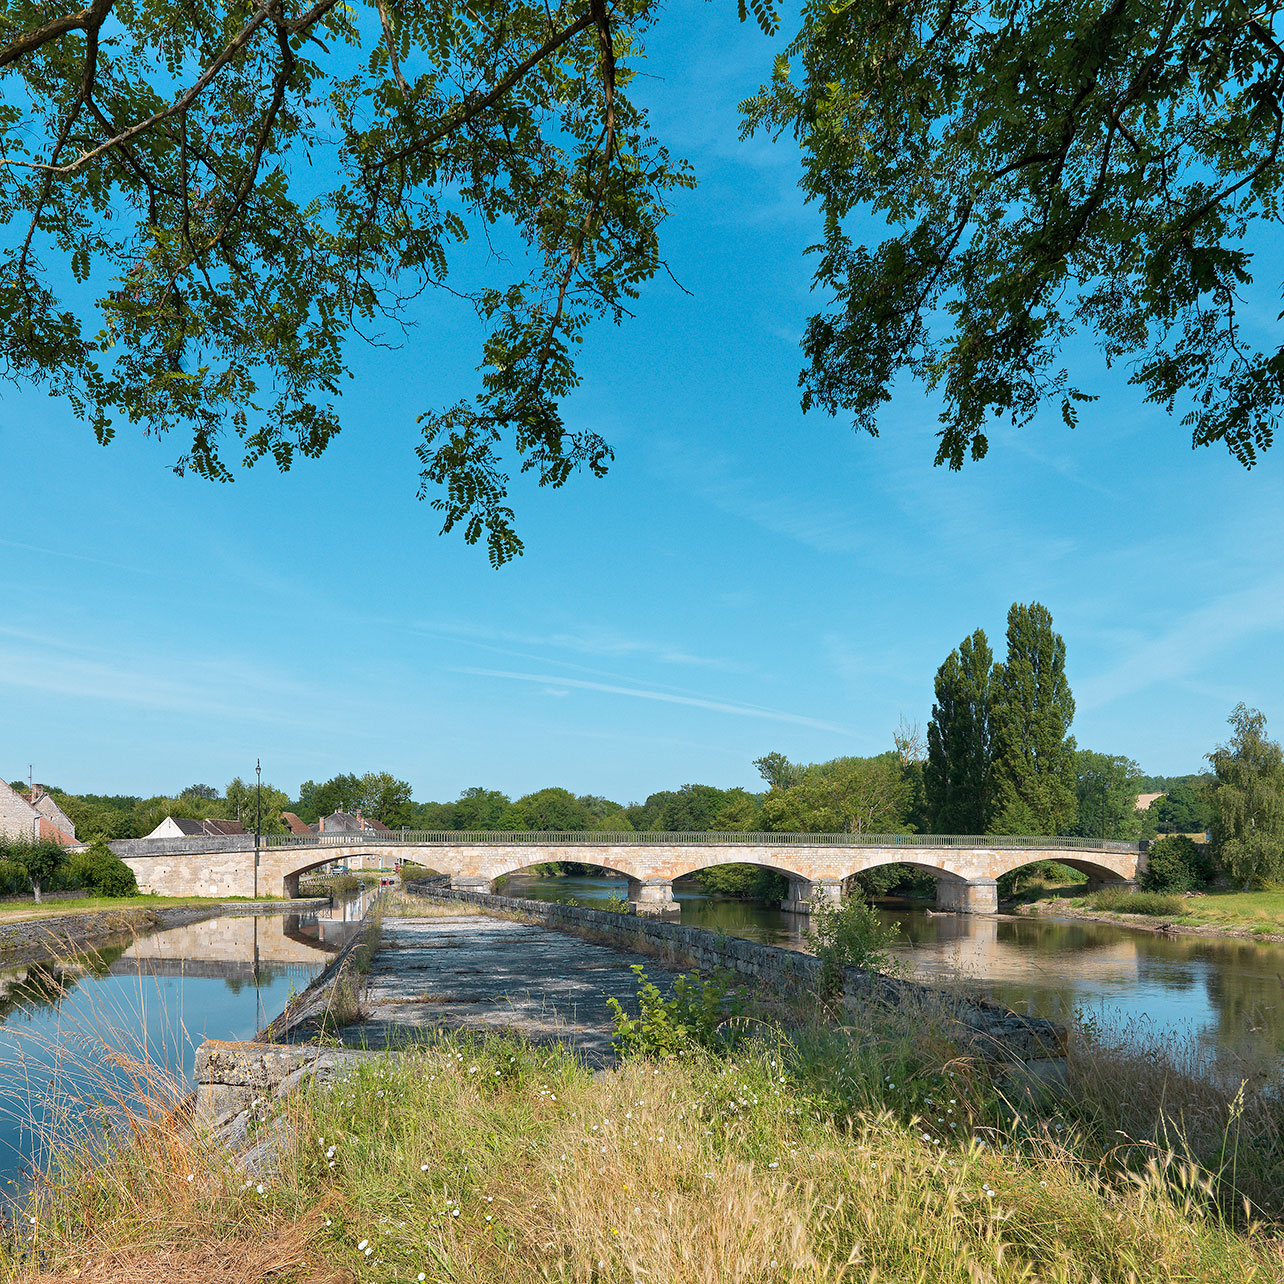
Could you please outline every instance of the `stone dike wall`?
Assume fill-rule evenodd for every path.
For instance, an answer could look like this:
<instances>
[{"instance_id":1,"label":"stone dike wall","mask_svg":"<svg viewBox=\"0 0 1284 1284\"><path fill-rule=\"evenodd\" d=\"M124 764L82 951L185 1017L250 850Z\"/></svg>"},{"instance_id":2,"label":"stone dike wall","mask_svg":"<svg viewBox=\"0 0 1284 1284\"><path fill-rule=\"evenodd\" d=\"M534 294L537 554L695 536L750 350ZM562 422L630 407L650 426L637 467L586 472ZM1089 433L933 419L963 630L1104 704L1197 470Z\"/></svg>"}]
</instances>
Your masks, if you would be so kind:
<instances>
[{"instance_id":1,"label":"stone dike wall","mask_svg":"<svg viewBox=\"0 0 1284 1284\"><path fill-rule=\"evenodd\" d=\"M285 1096L308 1081L328 1084L350 1072L357 1064L382 1054L355 1049L322 1047L309 1040L336 987L352 963L351 955L362 943L366 932L356 933L333 960L287 1007L250 1041L205 1040L197 1050L194 1068L195 1089L192 1098L195 1121L210 1130L223 1144L242 1152L239 1162L246 1172L270 1163L272 1150L282 1138L268 1137L246 1150L249 1135L267 1100ZM362 922L369 921L374 905L373 901Z\"/></svg>"},{"instance_id":2,"label":"stone dike wall","mask_svg":"<svg viewBox=\"0 0 1284 1284\"><path fill-rule=\"evenodd\" d=\"M626 915L573 906L452 889L444 880L410 885L406 890L434 901L471 903L489 911L604 940L626 949L661 956L704 971L724 969L780 992L816 991L821 973L820 961L810 954L718 935L703 929L642 916ZM1065 1027L1041 1018L1025 1017L989 1000L969 998L918 983L848 968L844 987L846 1004L853 1008L872 999L890 1006L915 1006L953 1023L958 1037L973 1053L995 1061L1058 1062L1065 1056L1067 1033Z\"/></svg>"},{"instance_id":3,"label":"stone dike wall","mask_svg":"<svg viewBox=\"0 0 1284 1284\"><path fill-rule=\"evenodd\" d=\"M7 962L25 962L114 937L192 924L214 917L267 913L296 914L321 909L329 904L329 898L312 898L307 900L248 902L203 906L163 906L155 908L110 909L52 916L0 924L0 960Z\"/></svg>"}]
</instances>

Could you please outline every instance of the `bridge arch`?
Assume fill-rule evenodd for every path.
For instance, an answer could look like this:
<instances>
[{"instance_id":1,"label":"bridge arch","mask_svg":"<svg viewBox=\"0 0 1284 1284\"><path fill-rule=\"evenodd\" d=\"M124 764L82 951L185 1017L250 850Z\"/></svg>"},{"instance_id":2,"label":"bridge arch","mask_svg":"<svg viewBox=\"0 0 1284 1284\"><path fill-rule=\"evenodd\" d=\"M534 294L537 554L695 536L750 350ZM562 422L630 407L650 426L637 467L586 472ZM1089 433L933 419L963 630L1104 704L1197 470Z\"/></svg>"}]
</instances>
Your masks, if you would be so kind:
<instances>
[{"instance_id":1,"label":"bridge arch","mask_svg":"<svg viewBox=\"0 0 1284 1284\"><path fill-rule=\"evenodd\" d=\"M628 879L641 909L649 902L673 909L672 880L708 867L743 863L773 870L790 879L796 902L817 888L827 893L855 873L895 863L921 869L937 880L938 904L972 912L993 911L997 877L1035 861L1052 860L1075 866L1099 881L1131 882L1145 863L1137 844L1072 838L1030 838L906 835L682 833L611 834L406 832L391 834L277 836L263 841L260 860L256 860L253 837L116 840L112 846L138 876L140 887L159 894L233 896L292 894L301 874L336 859L358 867L390 867L405 857L446 873L456 886L485 890L497 876L551 860L572 860L608 869Z\"/></svg>"},{"instance_id":2,"label":"bridge arch","mask_svg":"<svg viewBox=\"0 0 1284 1284\"><path fill-rule=\"evenodd\" d=\"M628 862L599 857L590 852L560 852L551 858L547 855L540 857L538 853L526 852L528 856L536 857L493 873L487 879L474 881L485 881L486 887L477 890L494 889L499 880L534 869L542 865L557 864L572 864L585 865L625 880L628 888L628 899L637 900L644 881L625 867ZM452 883L466 885L470 880L456 876L452 878Z\"/></svg>"}]
</instances>

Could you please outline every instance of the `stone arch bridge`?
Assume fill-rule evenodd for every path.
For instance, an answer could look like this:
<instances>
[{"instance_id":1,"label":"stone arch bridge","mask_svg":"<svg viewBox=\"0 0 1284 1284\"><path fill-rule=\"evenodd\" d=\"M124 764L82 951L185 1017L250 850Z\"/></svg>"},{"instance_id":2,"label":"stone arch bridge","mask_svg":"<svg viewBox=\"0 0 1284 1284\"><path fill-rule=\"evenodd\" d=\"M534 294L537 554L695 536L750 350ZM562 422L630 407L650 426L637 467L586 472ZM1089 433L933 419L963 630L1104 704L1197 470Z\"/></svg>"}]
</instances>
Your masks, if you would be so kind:
<instances>
[{"instance_id":1,"label":"stone arch bridge","mask_svg":"<svg viewBox=\"0 0 1284 1284\"><path fill-rule=\"evenodd\" d=\"M782 908L806 912L814 896L841 896L845 881L858 873L888 864L903 864L935 876L939 909L970 913L993 913L997 907L996 878L1026 864L1052 859L1085 872L1095 884L1131 884L1145 866L1144 844L1061 837L740 833L576 833L399 831L391 833L264 836L257 859L252 836L120 840L110 845L135 872L141 889L163 895L250 896L296 896L300 876L334 861L357 868L389 868L406 859L448 875L453 887L488 892L498 878L536 864L574 860L622 875L628 880L629 900L639 914L677 915L672 888L675 879L712 866L735 863L759 865L782 873L790 882Z\"/></svg>"}]
</instances>

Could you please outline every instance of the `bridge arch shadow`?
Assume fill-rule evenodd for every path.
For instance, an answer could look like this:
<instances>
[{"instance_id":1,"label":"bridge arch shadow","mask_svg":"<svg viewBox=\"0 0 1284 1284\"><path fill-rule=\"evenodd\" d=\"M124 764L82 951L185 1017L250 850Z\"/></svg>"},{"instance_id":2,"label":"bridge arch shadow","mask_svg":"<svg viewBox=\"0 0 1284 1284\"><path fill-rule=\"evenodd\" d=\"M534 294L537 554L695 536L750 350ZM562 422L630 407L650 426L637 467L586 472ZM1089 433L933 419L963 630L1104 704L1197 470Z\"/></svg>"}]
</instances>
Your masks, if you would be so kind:
<instances>
[{"instance_id":1,"label":"bridge arch shadow","mask_svg":"<svg viewBox=\"0 0 1284 1284\"><path fill-rule=\"evenodd\" d=\"M590 851L587 859L561 859L528 862L495 874L489 881L492 891L498 886L501 895L513 894L504 888L504 880L514 876L546 870L551 866L560 867L560 876L572 876L593 877L597 873L606 874L624 881L627 887L627 898L631 900L638 899L643 881L627 870L599 859L593 859Z\"/></svg>"},{"instance_id":2,"label":"bridge arch shadow","mask_svg":"<svg viewBox=\"0 0 1284 1284\"><path fill-rule=\"evenodd\" d=\"M776 863L743 860L729 861L710 860L677 876L673 881L674 891L692 889L711 896L723 895L743 899L784 905L793 899L806 898L810 882L796 871Z\"/></svg>"},{"instance_id":3,"label":"bridge arch shadow","mask_svg":"<svg viewBox=\"0 0 1284 1284\"><path fill-rule=\"evenodd\" d=\"M894 860L860 868L843 879L844 892L862 891L867 895L887 894L879 889L882 884L888 891L908 885L921 894L922 889L930 889L934 894L944 882L948 886L961 886L967 881L963 876L933 864L908 860Z\"/></svg>"},{"instance_id":4,"label":"bridge arch shadow","mask_svg":"<svg viewBox=\"0 0 1284 1284\"><path fill-rule=\"evenodd\" d=\"M998 877L999 900L1010 900L1030 891L1058 887L1083 889L1108 884L1119 884L1127 881L1119 871L1099 862L1079 856L1058 857L1054 860L1029 861L1012 867Z\"/></svg>"}]
</instances>

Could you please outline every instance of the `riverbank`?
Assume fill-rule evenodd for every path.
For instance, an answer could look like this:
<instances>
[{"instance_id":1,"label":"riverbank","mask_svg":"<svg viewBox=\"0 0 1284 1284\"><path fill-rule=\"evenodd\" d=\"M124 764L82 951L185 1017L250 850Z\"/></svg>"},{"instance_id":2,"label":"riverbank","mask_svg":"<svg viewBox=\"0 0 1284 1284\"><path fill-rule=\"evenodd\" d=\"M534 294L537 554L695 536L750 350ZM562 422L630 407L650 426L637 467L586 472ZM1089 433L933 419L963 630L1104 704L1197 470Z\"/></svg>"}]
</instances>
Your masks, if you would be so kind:
<instances>
[{"instance_id":1,"label":"riverbank","mask_svg":"<svg viewBox=\"0 0 1284 1284\"><path fill-rule=\"evenodd\" d=\"M678 1040L667 1059L641 1051L605 1074L559 1045L541 1046L505 1033L435 1032L410 1051L348 1065L348 1077L329 1091L305 1088L280 1100L255 1089L245 1141L272 1161L252 1173L189 1119L164 1111L101 1164L68 1155L0 1248L0 1276L32 1284L233 1278L245 1284L269 1280L521 1284L541 1279L573 1284L835 1284L875 1278L953 1284L1013 1284L1035 1278L1067 1284L1284 1279L1284 1254L1274 1229L1244 1226L1242 1194L1254 1199L1256 1216L1283 1217L1284 1125L1260 1081L1249 1084L1228 1120L1229 1093L1179 1067L1165 1049L1132 1056L1082 1036L1071 1044L1070 1078L1062 1094L1017 1095L959 1044L955 1025L925 1004L888 1004L867 986L865 1003L836 1024L802 994L790 1000L790 1017L750 1002L741 1020L716 1031L687 1005L687 1019L709 1037ZM431 1004L426 976L400 966L406 945L427 967L434 952L407 912L386 939L387 1006ZM481 947L470 963L435 950L442 986L466 1014L488 951ZM423 916L453 935L470 933L464 904L432 907ZM592 966L567 979L588 996L598 988ZM666 1025L652 1002L644 1028ZM329 1046L349 1031L330 1027Z\"/></svg>"},{"instance_id":2,"label":"riverbank","mask_svg":"<svg viewBox=\"0 0 1284 1284\"><path fill-rule=\"evenodd\" d=\"M1007 903L999 907L1002 914L1019 918L1040 917L1070 918L1132 928L1144 931L1196 936L1252 940L1264 943L1284 943L1284 892L1215 892L1194 896L1173 896L1173 913L1135 914L1092 906L1091 895L1064 896L1051 891L1038 899L1022 903Z\"/></svg>"},{"instance_id":3,"label":"riverbank","mask_svg":"<svg viewBox=\"0 0 1284 1284\"><path fill-rule=\"evenodd\" d=\"M0 915L0 962L20 963L94 945L123 936L137 936L147 932L185 925L218 916L273 913L311 913L329 905L329 899L267 900L143 897L118 899L85 898L91 905L101 907L75 912L78 901L62 901L53 906L35 908L51 912L39 914Z\"/></svg>"}]
</instances>

